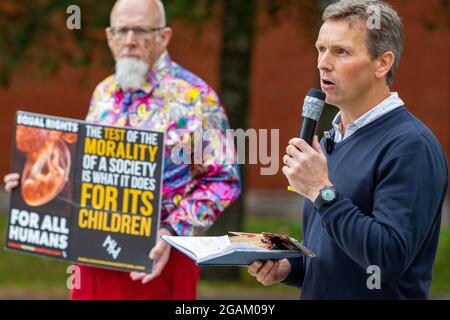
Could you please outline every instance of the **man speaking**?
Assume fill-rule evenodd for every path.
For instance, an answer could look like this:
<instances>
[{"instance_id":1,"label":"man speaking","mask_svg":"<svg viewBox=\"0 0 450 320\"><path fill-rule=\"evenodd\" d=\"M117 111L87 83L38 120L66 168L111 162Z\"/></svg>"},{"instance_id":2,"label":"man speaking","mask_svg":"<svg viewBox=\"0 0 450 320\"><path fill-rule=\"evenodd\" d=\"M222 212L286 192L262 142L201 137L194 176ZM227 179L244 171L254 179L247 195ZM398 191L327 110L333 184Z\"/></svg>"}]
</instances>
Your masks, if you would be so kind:
<instances>
[{"instance_id":1,"label":"man speaking","mask_svg":"<svg viewBox=\"0 0 450 320\"><path fill-rule=\"evenodd\" d=\"M304 244L317 253L317 257L252 263L248 272L265 285L281 282L302 288L301 298L306 299L424 299L428 296L439 235L442 207L448 185L448 170L445 156L438 141L427 127L410 113L398 95L389 91L404 47L402 25L397 12L384 2L373 0L342 0L328 6L323 15L323 23L316 43L321 83L327 103L337 106L340 111L334 120L328 144L334 147L326 149L324 139L320 144L316 136L312 146L300 139L292 139L286 150L283 171L295 191L305 197L303 228ZM368 23L373 12L379 12L381 25L377 28Z\"/></svg>"}]
</instances>

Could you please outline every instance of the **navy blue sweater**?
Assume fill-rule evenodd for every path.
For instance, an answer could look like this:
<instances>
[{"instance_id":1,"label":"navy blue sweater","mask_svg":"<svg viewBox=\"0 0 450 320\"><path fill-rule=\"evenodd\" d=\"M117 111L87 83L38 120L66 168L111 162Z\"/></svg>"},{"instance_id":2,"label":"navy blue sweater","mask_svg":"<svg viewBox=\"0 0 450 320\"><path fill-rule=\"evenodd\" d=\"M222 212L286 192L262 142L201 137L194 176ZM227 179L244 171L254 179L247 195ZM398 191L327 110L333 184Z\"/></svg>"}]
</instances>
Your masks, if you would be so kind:
<instances>
[{"instance_id":1,"label":"navy blue sweater","mask_svg":"<svg viewBox=\"0 0 450 320\"><path fill-rule=\"evenodd\" d=\"M318 212L308 199L304 204L303 237L304 244L316 252L317 258L304 257L291 260L292 271L284 283L302 288L301 299L427 299L432 275L432 270L438 243L442 208L448 185L448 170L445 156L439 143L429 129L404 108L400 107L360 129L347 139L335 145L334 151L327 156L330 179L339 194L338 201ZM381 272L381 289L369 289L367 283L373 272L367 267L377 265ZM373 276L369 282L374 284Z\"/></svg>"}]
</instances>

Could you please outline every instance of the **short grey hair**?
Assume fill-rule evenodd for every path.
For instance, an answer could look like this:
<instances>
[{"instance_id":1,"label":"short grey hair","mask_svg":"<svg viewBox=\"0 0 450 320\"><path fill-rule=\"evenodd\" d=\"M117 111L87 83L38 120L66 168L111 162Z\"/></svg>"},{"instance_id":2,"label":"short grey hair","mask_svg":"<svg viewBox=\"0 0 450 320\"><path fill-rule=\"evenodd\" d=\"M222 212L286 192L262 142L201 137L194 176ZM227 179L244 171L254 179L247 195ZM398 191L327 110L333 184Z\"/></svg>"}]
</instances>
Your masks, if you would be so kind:
<instances>
[{"instance_id":1,"label":"short grey hair","mask_svg":"<svg viewBox=\"0 0 450 320\"><path fill-rule=\"evenodd\" d=\"M366 42L370 56L374 59L387 51L394 52L395 60L387 75L386 79L388 86L392 86L395 72L398 68L403 51L404 39L403 28L401 20L396 11L390 5L383 1L377 0L341 0L328 6L325 10L322 17L323 23L327 20L352 19L362 19L367 22L373 13L373 8L377 8L380 15L380 28L366 28Z\"/></svg>"}]
</instances>

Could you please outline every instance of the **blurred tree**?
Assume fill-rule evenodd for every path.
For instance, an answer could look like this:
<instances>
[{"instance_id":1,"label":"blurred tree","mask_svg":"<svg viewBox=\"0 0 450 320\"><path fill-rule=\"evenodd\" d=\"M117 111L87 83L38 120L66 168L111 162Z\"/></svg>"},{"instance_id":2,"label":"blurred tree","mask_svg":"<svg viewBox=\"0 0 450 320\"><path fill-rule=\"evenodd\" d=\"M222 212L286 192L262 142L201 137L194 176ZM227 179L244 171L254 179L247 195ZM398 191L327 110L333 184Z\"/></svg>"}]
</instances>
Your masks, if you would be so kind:
<instances>
[{"instance_id":1,"label":"blurred tree","mask_svg":"<svg viewBox=\"0 0 450 320\"><path fill-rule=\"evenodd\" d=\"M109 12L115 0L105 0L96 2L85 0L2 0L0 6L0 85L8 88L14 71L24 63L32 63L37 66L36 70L44 75L51 75L58 70L60 62L68 62L76 66L89 66L93 56L93 52L103 48L102 52L107 61L111 62L103 35L103 30L109 23ZM82 10L82 26L80 30L69 31L66 26L67 13L66 8L74 4L79 6Z\"/></svg>"}]
</instances>

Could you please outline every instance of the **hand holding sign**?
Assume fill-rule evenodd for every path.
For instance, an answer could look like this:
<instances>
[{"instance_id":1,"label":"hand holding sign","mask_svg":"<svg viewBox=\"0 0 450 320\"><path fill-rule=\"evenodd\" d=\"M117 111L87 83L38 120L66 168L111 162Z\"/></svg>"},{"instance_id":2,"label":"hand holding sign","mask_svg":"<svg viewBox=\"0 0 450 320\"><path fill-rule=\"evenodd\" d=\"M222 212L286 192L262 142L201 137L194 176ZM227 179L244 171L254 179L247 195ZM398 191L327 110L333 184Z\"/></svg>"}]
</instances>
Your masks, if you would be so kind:
<instances>
[{"instance_id":1,"label":"hand holding sign","mask_svg":"<svg viewBox=\"0 0 450 320\"><path fill-rule=\"evenodd\" d=\"M171 247L168 243L161 239L161 235L166 235L170 236L171 235L169 231L161 227L158 234L158 238L157 242L155 246L151 251L149 255L150 259L155 261L153 272L149 274L141 272L131 272L130 275L131 279L134 281L142 280L142 283L145 284L160 276L169 259L170 255Z\"/></svg>"}]
</instances>

